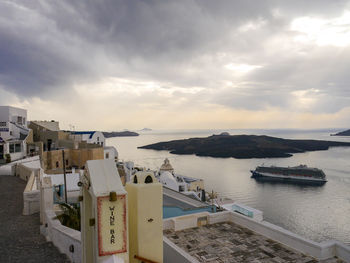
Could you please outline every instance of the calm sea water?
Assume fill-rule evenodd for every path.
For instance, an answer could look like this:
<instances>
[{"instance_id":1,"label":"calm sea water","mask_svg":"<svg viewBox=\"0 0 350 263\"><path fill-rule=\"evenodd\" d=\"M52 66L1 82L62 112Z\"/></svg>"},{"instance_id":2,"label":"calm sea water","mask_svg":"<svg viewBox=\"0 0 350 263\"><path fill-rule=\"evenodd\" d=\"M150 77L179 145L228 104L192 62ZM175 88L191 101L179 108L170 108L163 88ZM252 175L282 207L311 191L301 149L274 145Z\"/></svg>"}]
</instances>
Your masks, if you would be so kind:
<instances>
[{"instance_id":1,"label":"calm sea water","mask_svg":"<svg viewBox=\"0 0 350 263\"><path fill-rule=\"evenodd\" d=\"M204 137L226 131L232 134L244 134L269 135L283 138L300 139L315 139L345 141L350 142L350 137L333 137L329 136L334 130L249 130L179 130L175 131L161 131L143 132L139 137L125 137L111 138L107 140L107 145L114 145L118 150L120 159L127 161L131 160L138 165L153 169L159 169L165 158L169 159L176 172L180 174L204 179L207 192L213 190L219 193L219 196L226 197L263 211L265 220L285 228L302 236L318 242L330 239L335 239L350 245L350 147L337 147L324 151L309 152L296 154L289 158L274 158L241 160L229 158L198 157L194 155L174 155L164 151L137 149L137 147L157 142L195 137ZM303 164L321 169L326 173L328 181L324 186L304 186L281 184L259 183L250 177L250 170L261 164L283 166L292 166Z\"/></svg>"}]
</instances>

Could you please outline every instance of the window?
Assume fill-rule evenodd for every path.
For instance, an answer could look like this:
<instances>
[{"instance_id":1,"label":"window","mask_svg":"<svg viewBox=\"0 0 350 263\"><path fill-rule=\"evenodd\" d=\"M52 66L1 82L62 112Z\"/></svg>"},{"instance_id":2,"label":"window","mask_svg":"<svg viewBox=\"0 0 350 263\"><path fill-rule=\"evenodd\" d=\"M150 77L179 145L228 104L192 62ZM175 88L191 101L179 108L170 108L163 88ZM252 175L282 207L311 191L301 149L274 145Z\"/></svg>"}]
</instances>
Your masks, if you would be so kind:
<instances>
[{"instance_id":1,"label":"window","mask_svg":"<svg viewBox=\"0 0 350 263\"><path fill-rule=\"evenodd\" d=\"M57 160L56 162L56 168L60 167L59 166L59 162Z\"/></svg>"},{"instance_id":2,"label":"window","mask_svg":"<svg viewBox=\"0 0 350 263\"><path fill-rule=\"evenodd\" d=\"M99 142L99 137L97 137L97 141Z\"/></svg>"},{"instance_id":3,"label":"window","mask_svg":"<svg viewBox=\"0 0 350 263\"><path fill-rule=\"evenodd\" d=\"M21 116L17 116L17 122L18 124L22 124L23 122L23 120Z\"/></svg>"},{"instance_id":4,"label":"window","mask_svg":"<svg viewBox=\"0 0 350 263\"><path fill-rule=\"evenodd\" d=\"M7 125L7 123L5 122L0 122L0 126L2 127L6 127Z\"/></svg>"},{"instance_id":5,"label":"window","mask_svg":"<svg viewBox=\"0 0 350 263\"><path fill-rule=\"evenodd\" d=\"M15 146L15 152L21 152L21 144L20 143L16 143Z\"/></svg>"},{"instance_id":6,"label":"window","mask_svg":"<svg viewBox=\"0 0 350 263\"><path fill-rule=\"evenodd\" d=\"M106 153L105 155L105 159L109 159L109 153Z\"/></svg>"},{"instance_id":7,"label":"window","mask_svg":"<svg viewBox=\"0 0 350 263\"><path fill-rule=\"evenodd\" d=\"M66 166L68 166L69 162L67 158L65 162Z\"/></svg>"},{"instance_id":8,"label":"window","mask_svg":"<svg viewBox=\"0 0 350 263\"><path fill-rule=\"evenodd\" d=\"M103 142L101 142L101 146L103 146Z\"/></svg>"},{"instance_id":9,"label":"window","mask_svg":"<svg viewBox=\"0 0 350 263\"><path fill-rule=\"evenodd\" d=\"M9 147L9 151L10 153L14 153L15 151L15 145L14 144L10 144Z\"/></svg>"}]
</instances>

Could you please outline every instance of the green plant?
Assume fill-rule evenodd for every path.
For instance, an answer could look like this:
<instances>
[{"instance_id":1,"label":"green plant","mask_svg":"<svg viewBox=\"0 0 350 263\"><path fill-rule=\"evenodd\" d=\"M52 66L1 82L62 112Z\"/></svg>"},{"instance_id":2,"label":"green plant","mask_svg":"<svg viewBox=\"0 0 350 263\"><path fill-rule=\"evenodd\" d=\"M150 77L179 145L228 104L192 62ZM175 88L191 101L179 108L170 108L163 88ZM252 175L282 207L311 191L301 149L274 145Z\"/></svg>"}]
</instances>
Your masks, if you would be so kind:
<instances>
[{"instance_id":1,"label":"green plant","mask_svg":"<svg viewBox=\"0 0 350 263\"><path fill-rule=\"evenodd\" d=\"M5 154L6 163L11 163L11 155L9 154Z\"/></svg>"},{"instance_id":2,"label":"green plant","mask_svg":"<svg viewBox=\"0 0 350 263\"><path fill-rule=\"evenodd\" d=\"M80 231L81 227L81 221L80 210L79 205L72 205L65 203L60 203L59 205L62 210L62 213L56 216L55 219L59 219L63 225L64 225L70 228Z\"/></svg>"}]
</instances>

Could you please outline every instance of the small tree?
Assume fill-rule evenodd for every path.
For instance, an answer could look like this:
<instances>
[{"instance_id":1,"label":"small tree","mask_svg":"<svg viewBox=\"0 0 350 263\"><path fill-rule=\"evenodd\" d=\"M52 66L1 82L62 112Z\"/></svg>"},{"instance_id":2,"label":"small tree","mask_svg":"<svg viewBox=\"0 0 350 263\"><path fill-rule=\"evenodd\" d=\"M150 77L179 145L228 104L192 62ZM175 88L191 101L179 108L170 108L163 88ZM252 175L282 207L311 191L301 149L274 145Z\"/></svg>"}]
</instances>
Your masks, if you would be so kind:
<instances>
[{"instance_id":1,"label":"small tree","mask_svg":"<svg viewBox=\"0 0 350 263\"><path fill-rule=\"evenodd\" d=\"M9 154L5 154L6 163L11 163L11 155Z\"/></svg>"},{"instance_id":2,"label":"small tree","mask_svg":"<svg viewBox=\"0 0 350 263\"><path fill-rule=\"evenodd\" d=\"M55 218L59 219L63 225L64 225L70 228L80 231L81 227L80 222L81 217L80 216L80 209L78 205L72 205L65 203L60 203L59 205L63 212L63 213L56 216Z\"/></svg>"}]
</instances>

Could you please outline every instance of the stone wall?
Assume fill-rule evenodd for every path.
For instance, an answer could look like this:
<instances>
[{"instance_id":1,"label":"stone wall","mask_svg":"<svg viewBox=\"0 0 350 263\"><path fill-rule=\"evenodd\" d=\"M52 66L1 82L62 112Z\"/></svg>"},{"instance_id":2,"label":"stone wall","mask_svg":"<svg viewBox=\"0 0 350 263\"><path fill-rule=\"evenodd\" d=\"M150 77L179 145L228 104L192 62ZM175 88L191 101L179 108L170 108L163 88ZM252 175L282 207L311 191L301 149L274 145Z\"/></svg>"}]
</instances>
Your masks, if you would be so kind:
<instances>
[{"instance_id":1,"label":"stone wall","mask_svg":"<svg viewBox=\"0 0 350 263\"><path fill-rule=\"evenodd\" d=\"M84 166L87 160L93 160L104 159L104 152L102 146L97 148L79 149L65 149L64 152L65 154L66 168L69 168L73 166L80 168ZM43 152L42 158L43 164L45 170L57 169L63 169L63 163L62 150L56 150L50 151Z\"/></svg>"}]
</instances>

